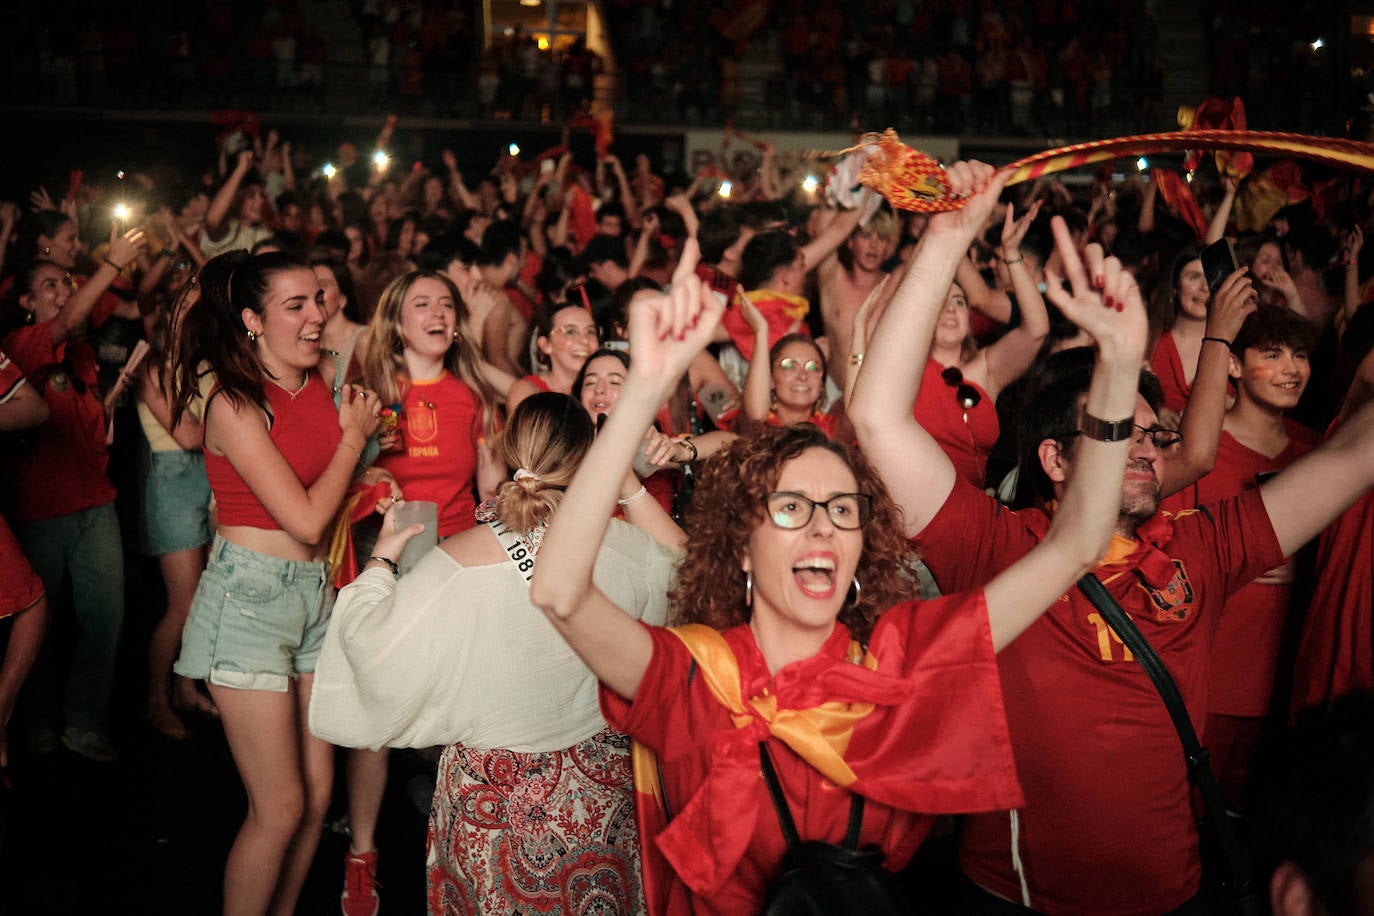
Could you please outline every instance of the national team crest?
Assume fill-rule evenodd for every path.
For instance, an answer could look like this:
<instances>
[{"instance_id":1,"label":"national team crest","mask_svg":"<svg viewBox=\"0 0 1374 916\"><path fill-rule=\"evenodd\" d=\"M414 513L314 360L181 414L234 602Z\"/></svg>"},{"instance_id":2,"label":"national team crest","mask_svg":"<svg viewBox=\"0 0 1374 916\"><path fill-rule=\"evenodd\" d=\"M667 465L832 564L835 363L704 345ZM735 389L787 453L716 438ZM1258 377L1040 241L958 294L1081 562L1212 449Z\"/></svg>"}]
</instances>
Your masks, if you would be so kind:
<instances>
[{"instance_id":1,"label":"national team crest","mask_svg":"<svg viewBox=\"0 0 1374 916\"><path fill-rule=\"evenodd\" d=\"M1139 583L1146 592L1155 610L1156 620L1160 622L1177 622L1185 620L1193 610L1195 594L1182 563L1179 559L1171 559L1175 571L1168 583L1155 589L1144 582Z\"/></svg>"},{"instance_id":2,"label":"national team crest","mask_svg":"<svg viewBox=\"0 0 1374 916\"><path fill-rule=\"evenodd\" d=\"M416 443L426 443L432 441L438 432L437 419L437 412L435 405L421 400L418 404L405 410L404 416L406 423L406 434L407 444Z\"/></svg>"}]
</instances>

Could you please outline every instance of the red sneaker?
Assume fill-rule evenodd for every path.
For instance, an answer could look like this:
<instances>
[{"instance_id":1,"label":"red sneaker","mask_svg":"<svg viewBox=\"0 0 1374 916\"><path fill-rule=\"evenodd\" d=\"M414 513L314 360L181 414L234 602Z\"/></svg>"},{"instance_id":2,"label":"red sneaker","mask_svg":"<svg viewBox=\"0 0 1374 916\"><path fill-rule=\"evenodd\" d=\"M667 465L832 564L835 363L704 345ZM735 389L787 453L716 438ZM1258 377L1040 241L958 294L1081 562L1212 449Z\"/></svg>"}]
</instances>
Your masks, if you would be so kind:
<instances>
[{"instance_id":1,"label":"red sneaker","mask_svg":"<svg viewBox=\"0 0 1374 916\"><path fill-rule=\"evenodd\" d=\"M346 916L376 916L379 910L380 901L377 889L380 886L376 879L378 854L376 850L359 854L348 853L345 857L344 889L340 900L342 913Z\"/></svg>"}]
</instances>

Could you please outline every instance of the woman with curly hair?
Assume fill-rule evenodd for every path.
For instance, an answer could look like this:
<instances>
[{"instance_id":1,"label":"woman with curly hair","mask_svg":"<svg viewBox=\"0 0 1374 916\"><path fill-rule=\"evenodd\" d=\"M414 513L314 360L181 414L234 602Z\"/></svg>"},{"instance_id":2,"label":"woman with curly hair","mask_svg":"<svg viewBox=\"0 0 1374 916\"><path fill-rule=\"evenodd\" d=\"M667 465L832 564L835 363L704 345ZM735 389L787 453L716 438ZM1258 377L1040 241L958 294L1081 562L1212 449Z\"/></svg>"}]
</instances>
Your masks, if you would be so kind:
<instances>
[{"instance_id":1,"label":"woman with curly hair","mask_svg":"<svg viewBox=\"0 0 1374 916\"><path fill-rule=\"evenodd\" d=\"M521 402L500 437L500 453L514 474L478 512L483 522L444 541L397 580L393 563L418 527L396 531L394 511L388 512L372 558L356 580L341 591L320 664L310 723L314 733L334 743L360 747L426 747L444 743L430 819L428 867L431 914L508 914L540 911L578 914L643 912L627 737L608 730L597 704L596 679L529 599L529 573L537 564L545 527L594 437L592 420L576 402L562 393L537 393ZM627 473L619 488L629 524L613 521L595 555L598 581L631 614L657 624L665 620L667 588L682 533Z\"/></svg>"},{"instance_id":2,"label":"woman with curly hair","mask_svg":"<svg viewBox=\"0 0 1374 916\"><path fill-rule=\"evenodd\" d=\"M1117 508L1108 500L1088 501L1072 489L1064 500L1071 519L1042 546L977 592L897 604L914 590L899 510L864 457L807 424L765 430L757 437L740 439L703 467L671 607L677 628L645 627L622 612L592 579L594 551L617 492L612 481L629 465L648 418L718 322L721 305L694 277L696 246L689 242L670 294L642 293L632 304L630 343L636 356L616 408L554 516L530 596L599 678L606 720L658 754L670 825L643 838L663 855L673 877L649 902L671 913L757 913L785 851L783 836L760 770L760 754L770 760L803 839L838 843L846 835L852 811L862 808L860 846L879 846L890 869L901 869L941 813L1015 808L1020 802L994 655L1062 595L1106 548ZM1072 482L1120 486L1128 443L1083 442Z\"/></svg>"}]
</instances>

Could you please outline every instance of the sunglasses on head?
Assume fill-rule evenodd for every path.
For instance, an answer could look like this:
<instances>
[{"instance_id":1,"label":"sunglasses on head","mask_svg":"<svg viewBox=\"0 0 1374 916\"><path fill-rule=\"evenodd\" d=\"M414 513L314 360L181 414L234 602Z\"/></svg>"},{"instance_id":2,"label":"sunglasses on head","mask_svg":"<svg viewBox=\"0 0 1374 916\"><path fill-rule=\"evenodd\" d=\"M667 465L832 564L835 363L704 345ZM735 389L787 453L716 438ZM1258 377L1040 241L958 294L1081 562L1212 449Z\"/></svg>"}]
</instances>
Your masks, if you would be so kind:
<instances>
[{"instance_id":1,"label":"sunglasses on head","mask_svg":"<svg viewBox=\"0 0 1374 916\"><path fill-rule=\"evenodd\" d=\"M957 367L948 367L941 372L941 378L947 386L955 389L956 399L963 409L968 410L977 406L981 401L982 397L978 390L964 380L961 370Z\"/></svg>"}]
</instances>

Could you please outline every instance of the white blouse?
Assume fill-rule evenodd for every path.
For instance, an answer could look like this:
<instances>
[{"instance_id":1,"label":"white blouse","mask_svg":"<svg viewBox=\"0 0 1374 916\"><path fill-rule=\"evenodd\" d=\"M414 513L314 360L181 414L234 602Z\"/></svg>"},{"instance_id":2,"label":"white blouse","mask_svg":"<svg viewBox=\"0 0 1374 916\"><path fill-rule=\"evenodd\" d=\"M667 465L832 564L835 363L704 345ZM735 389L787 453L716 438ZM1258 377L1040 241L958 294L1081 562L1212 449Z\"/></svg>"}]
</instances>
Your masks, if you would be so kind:
<instances>
[{"instance_id":1,"label":"white blouse","mask_svg":"<svg viewBox=\"0 0 1374 916\"><path fill-rule=\"evenodd\" d=\"M477 749L503 748L519 752L549 752L570 747L606 728L597 700L597 680L529 598L529 584L511 561L465 568L437 546L398 580L385 569L367 569L339 593L317 665L309 713L310 731L332 744L351 747L425 747L458 743ZM594 582L611 601L649 624L663 624L666 618L667 599L677 555L634 526L613 520L594 565Z\"/></svg>"}]
</instances>

